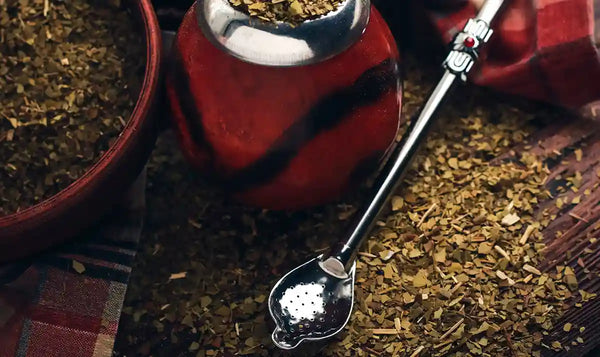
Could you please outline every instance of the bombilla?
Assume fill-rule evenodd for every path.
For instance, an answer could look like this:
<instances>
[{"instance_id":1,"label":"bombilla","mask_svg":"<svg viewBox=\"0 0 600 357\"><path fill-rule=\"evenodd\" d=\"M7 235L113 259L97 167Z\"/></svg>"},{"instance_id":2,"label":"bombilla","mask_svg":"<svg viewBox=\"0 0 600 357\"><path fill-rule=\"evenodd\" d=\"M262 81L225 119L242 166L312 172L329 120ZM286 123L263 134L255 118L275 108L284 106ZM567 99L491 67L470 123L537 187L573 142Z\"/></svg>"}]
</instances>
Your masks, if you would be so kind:
<instances>
[{"instance_id":1,"label":"bombilla","mask_svg":"<svg viewBox=\"0 0 600 357\"><path fill-rule=\"evenodd\" d=\"M317 18L308 20L298 24L290 24L283 22L270 23L250 16L236 9L226 0L197 0L196 9L198 23L205 37L217 47L229 54L246 62L265 66L286 67L314 64L329 59L342 52L358 41L366 29L370 14L370 0L344 0L335 10Z\"/></svg>"},{"instance_id":2,"label":"bombilla","mask_svg":"<svg viewBox=\"0 0 600 357\"><path fill-rule=\"evenodd\" d=\"M451 44L451 50L443 64L445 72L420 112L418 118L412 122L407 135L393 150L389 158L376 179L370 201L356 214L348 234L329 255L318 256L292 270L277 282L269 297L269 311L276 324L272 337L274 344L283 350L293 350L305 341L318 341L327 339L340 332L349 321L354 301L354 287L356 268L356 253L368 235L378 215L398 185L420 143L424 138L442 101L456 80L466 80L468 73L477 59L482 45L487 42L492 34L491 23L503 4L503 0L487 0L477 17L469 20L462 31L457 34Z\"/></svg>"},{"instance_id":3,"label":"bombilla","mask_svg":"<svg viewBox=\"0 0 600 357\"><path fill-rule=\"evenodd\" d=\"M504 0L487 0L476 17L469 20L462 31L456 34L451 46L451 50L443 64L445 71L441 79L422 108L416 120L413 121L407 135L392 153L375 181L371 199L356 216L345 240L340 242L328 258L321 263L322 268L330 274L341 278L346 277L354 262L358 250L368 235L377 217L401 181L402 176L408 167L421 142L424 138L438 108L457 78L463 81L467 81L467 75L478 58L482 45L489 41L493 31L489 25L502 6Z\"/></svg>"}]
</instances>

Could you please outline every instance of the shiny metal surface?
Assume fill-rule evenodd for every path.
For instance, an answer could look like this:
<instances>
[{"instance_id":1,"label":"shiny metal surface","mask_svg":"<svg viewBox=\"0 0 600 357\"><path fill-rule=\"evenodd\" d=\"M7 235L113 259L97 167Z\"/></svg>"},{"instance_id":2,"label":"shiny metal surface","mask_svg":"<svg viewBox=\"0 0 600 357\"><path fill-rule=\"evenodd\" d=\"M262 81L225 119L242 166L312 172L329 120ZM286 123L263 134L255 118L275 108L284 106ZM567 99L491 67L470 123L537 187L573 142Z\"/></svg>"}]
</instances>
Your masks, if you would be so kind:
<instances>
[{"instance_id":1,"label":"shiny metal surface","mask_svg":"<svg viewBox=\"0 0 600 357\"><path fill-rule=\"evenodd\" d=\"M448 55L443 65L447 70L456 75L462 80L466 82L468 73L478 58L481 46L488 42L492 35L493 31L487 22L478 18L473 19L469 19L463 30L456 34L451 45L452 50ZM500 9L495 7L490 8L490 4L485 6L484 10L490 17L492 9ZM470 42L468 46L465 43Z\"/></svg>"},{"instance_id":2,"label":"shiny metal surface","mask_svg":"<svg viewBox=\"0 0 600 357\"><path fill-rule=\"evenodd\" d=\"M412 120L407 136L395 148L376 180L371 198L368 202L355 216L348 234L329 255L315 258L291 271L276 284L269 298L269 311L277 326L272 336L274 343L282 349L294 349L304 340L321 340L332 336L341 331L349 319L352 309L356 253L368 235L380 212L396 189L402 177L433 121L436 112L457 78L464 77L473 65L465 66L460 72L450 66L447 59L444 63L445 72L420 112L416 120ZM455 38L452 52L477 52L482 44L488 40L492 32L483 31L490 26L475 31L482 41L471 46L463 46L462 39ZM497 4L503 1L489 0L494 6L485 4L482 10L486 19L492 20L500 8ZM478 28L470 22L462 33ZM475 61L478 55L468 55L470 60Z\"/></svg>"},{"instance_id":3,"label":"shiny metal surface","mask_svg":"<svg viewBox=\"0 0 600 357\"><path fill-rule=\"evenodd\" d=\"M313 64L326 60L342 52L360 39L368 23L370 14L370 0L346 0L334 11L319 18L294 26L284 23L273 24L254 19L232 7L227 0L197 0L197 15L198 23L204 34L213 44L230 54L244 61L262 65L283 67Z\"/></svg>"},{"instance_id":4,"label":"shiny metal surface","mask_svg":"<svg viewBox=\"0 0 600 357\"><path fill-rule=\"evenodd\" d=\"M336 334L346 325L352 311L355 267L352 267L345 278L337 278L324 273L320 266L321 257L317 257L291 271L278 282L271 292L268 303L270 313L277 326L272 335L272 340L279 348L288 350L296 347L305 340L316 341L324 339Z\"/></svg>"},{"instance_id":5,"label":"shiny metal surface","mask_svg":"<svg viewBox=\"0 0 600 357\"><path fill-rule=\"evenodd\" d=\"M369 233L377 218L390 196L394 192L401 181L402 175L410 164L412 158L416 152L430 125L438 107L457 77L447 70L434 90L416 120L412 121L408 136L403 139L389 159L375 182L372 197L356 217L346 239L331 255L347 269L354 263L356 253Z\"/></svg>"},{"instance_id":6,"label":"shiny metal surface","mask_svg":"<svg viewBox=\"0 0 600 357\"><path fill-rule=\"evenodd\" d=\"M504 0L486 0L475 19L485 21L489 25L493 21L500 10L506 1Z\"/></svg>"},{"instance_id":7,"label":"shiny metal surface","mask_svg":"<svg viewBox=\"0 0 600 357\"><path fill-rule=\"evenodd\" d=\"M482 45L489 40L493 32L485 20L492 21L500 9L503 2L502 0L487 0L477 18L468 22L463 30L456 35L452 45L452 49L443 65L445 72L416 119L411 121L411 126L408 130L408 135L399 143L376 179L371 199L356 215L345 240L339 243L337 248L330 255L347 269L353 264L356 253L368 235L377 217L399 184L405 170L409 165L421 142L425 136L437 109L457 78L465 79L477 58ZM471 47L464 45L464 40L470 36L474 38L475 42ZM460 66L456 66L455 57L464 55L466 59L460 61ZM330 274L340 274L332 270Z\"/></svg>"}]
</instances>

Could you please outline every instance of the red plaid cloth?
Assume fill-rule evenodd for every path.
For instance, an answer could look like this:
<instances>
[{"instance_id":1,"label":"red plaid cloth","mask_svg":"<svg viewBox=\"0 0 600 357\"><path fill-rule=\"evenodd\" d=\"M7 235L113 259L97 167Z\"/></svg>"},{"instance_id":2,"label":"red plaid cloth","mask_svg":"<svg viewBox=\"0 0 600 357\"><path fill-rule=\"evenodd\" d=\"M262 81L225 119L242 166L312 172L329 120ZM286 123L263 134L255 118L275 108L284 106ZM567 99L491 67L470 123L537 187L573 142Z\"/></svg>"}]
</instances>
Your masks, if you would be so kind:
<instances>
[{"instance_id":1,"label":"red plaid cloth","mask_svg":"<svg viewBox=\"0 0 600 357\"><path fill-rule=\"evenodd\" d=\"M600 100L600 60L598 49L600 42L600 0L509 0L500 20L495 26L495 35L489 46L488 55L471 75L471 79L477 84L490 87L500 91L577 109L584 107L590 114L596 105L590 104ZM475 4L482 1L449 0L439 1L430 0L421 2L422 9L425 10L445 42L450 41L455 33L463 27L467 19L474 16L477 10ZM600 112L596 112L596 116L600 117Z\"/></svg>"},{"instance_id":2,"label":"red plaid cloth","mask_svg":"<svg viewBox=\"0 0 600 357\"><path fill-rule=\"evenodd\" d=\"M33 357L106 357L111 356L132 263L141 231L144 206L145 179L143 174L133 187L124 204L118 207L102 222L85 234L78 240L35 258L31 266L17 280L0 288L0 357L24 356ZM75 270L73 260L83 264L86 270L80 273Z\"/></svg>"}]
</instances>

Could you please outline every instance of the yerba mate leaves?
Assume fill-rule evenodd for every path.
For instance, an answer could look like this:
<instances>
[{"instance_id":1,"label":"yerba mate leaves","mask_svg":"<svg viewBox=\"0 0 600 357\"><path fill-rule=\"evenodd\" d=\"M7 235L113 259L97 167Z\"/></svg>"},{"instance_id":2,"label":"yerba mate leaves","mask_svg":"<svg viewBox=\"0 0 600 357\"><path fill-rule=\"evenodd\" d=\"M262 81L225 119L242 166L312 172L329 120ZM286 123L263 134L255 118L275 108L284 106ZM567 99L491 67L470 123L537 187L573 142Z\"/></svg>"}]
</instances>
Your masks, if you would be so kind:
<instances>
[{"instance_id":1,"label":"yerba mate leaves","mask_svg":"<svg viewBox=\"0 0 600 357\"><path fill-rule=\"evenodd\" d=\"M357 272L356 305L348 328L322 353L331 356L429 356L456 355L525 356L572 351L588 341L591 321L584 319L585 309L598 301L592 288L598 282L593 236L586 238L590 245L565 243L547 251L557 237L542 236L559 221L563 237L568 237L575 221L582 228L585 222L559 212L555 204L560 190L567 207L593 203L597 183L588 176L594 171L586 146L579 164L589 166L578 175L567 162L568 157L560 156L557 164L548 159L560 140L560 132L542 134L535 126L541 117L556 122L563 114L537 107L512 106L475 89L456 92L441 114L442 123L434 129L386 212L379 218L373 237L360 253ZM199 356L227 356L239 354L270 356L284 355L270 344L271 327L265 301L272 286L286 271L322 252L343 233L345 224L364 196L357 192L348 202L295 213L261 211L234 205L197 181L180 159L173 159L172 142L161 140L150 166L149 213L143 249L130 288L116 350L123 354L159 354ZM432 80L414 66L409 69L405 95L406 117L422 104ZM559 176L554 170L561 167L564 190L548 184ZM596 216L576 210L577 216L595 223ZM580 204L573 206L571 196L579 186ZM578 264L578 254L589 252ZM590 276L581 275L588 268Z\"/></svg>"},{"instance_id":2,"label":"yerba mate leaves","mask_svg":"<svg viewBox=\"0 0 600 357\"><path fill-rule=\"evenodd\" d=\"M138 94L144 67L143 42L133 20L117 1L74 0L70 1L4 0L0 4L0 112L0 216L24 209L59 192L81 176L111 144L120 133L131 113Z\"/></svg>"},{"instance_id":3,"label":"yerba mate leaves","mask_svg":"<svg viewBox=\"0 0 600 357\"><path fill-rule=\"evenodd\" d=\"M229 0L232 6L239 9L253 17L266 21L271 22L281 21L293 24L298 24L307 20L317 18L330 12L335 10L344 0Z\"/></svg>"}]
</instances>

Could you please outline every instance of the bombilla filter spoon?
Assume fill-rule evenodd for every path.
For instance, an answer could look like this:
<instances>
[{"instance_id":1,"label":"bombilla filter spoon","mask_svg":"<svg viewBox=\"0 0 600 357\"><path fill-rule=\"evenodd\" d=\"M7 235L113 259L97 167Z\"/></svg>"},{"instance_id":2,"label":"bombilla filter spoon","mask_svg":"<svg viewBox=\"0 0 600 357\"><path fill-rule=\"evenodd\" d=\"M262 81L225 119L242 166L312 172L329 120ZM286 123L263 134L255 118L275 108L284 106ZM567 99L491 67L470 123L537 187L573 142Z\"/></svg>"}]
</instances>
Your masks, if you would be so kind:
<instances>
[{"instance_id":1,"label":"bombilla filter spoon","mask_svg":"<svg viewBox=\"0 0 600 357\"><path fill-rule=\"evenodd\" d=\"M418 118L412 122L407 135L394 149L388 160L376 179L373 192L370 200L355 217L348 234L329 255L319 256L296 268L283 277L274 287L269 297L269 311L276 324L272 337L274 344L282 349L289 350L296 348L304 341L319 341L333 336L343 329L351 317L356 264L356 253L368 235L377 217L398 185L404 172L425 136L442 101L457 79L466 80L466 76L478 57L481 46L488 41L493 32L489 26L503 5L504 0L487 0L477 16L467 22L463 31L457 34L451 46L451 50L444 63L445 72L420 112Z\"/></svg>"}]
</instances>

